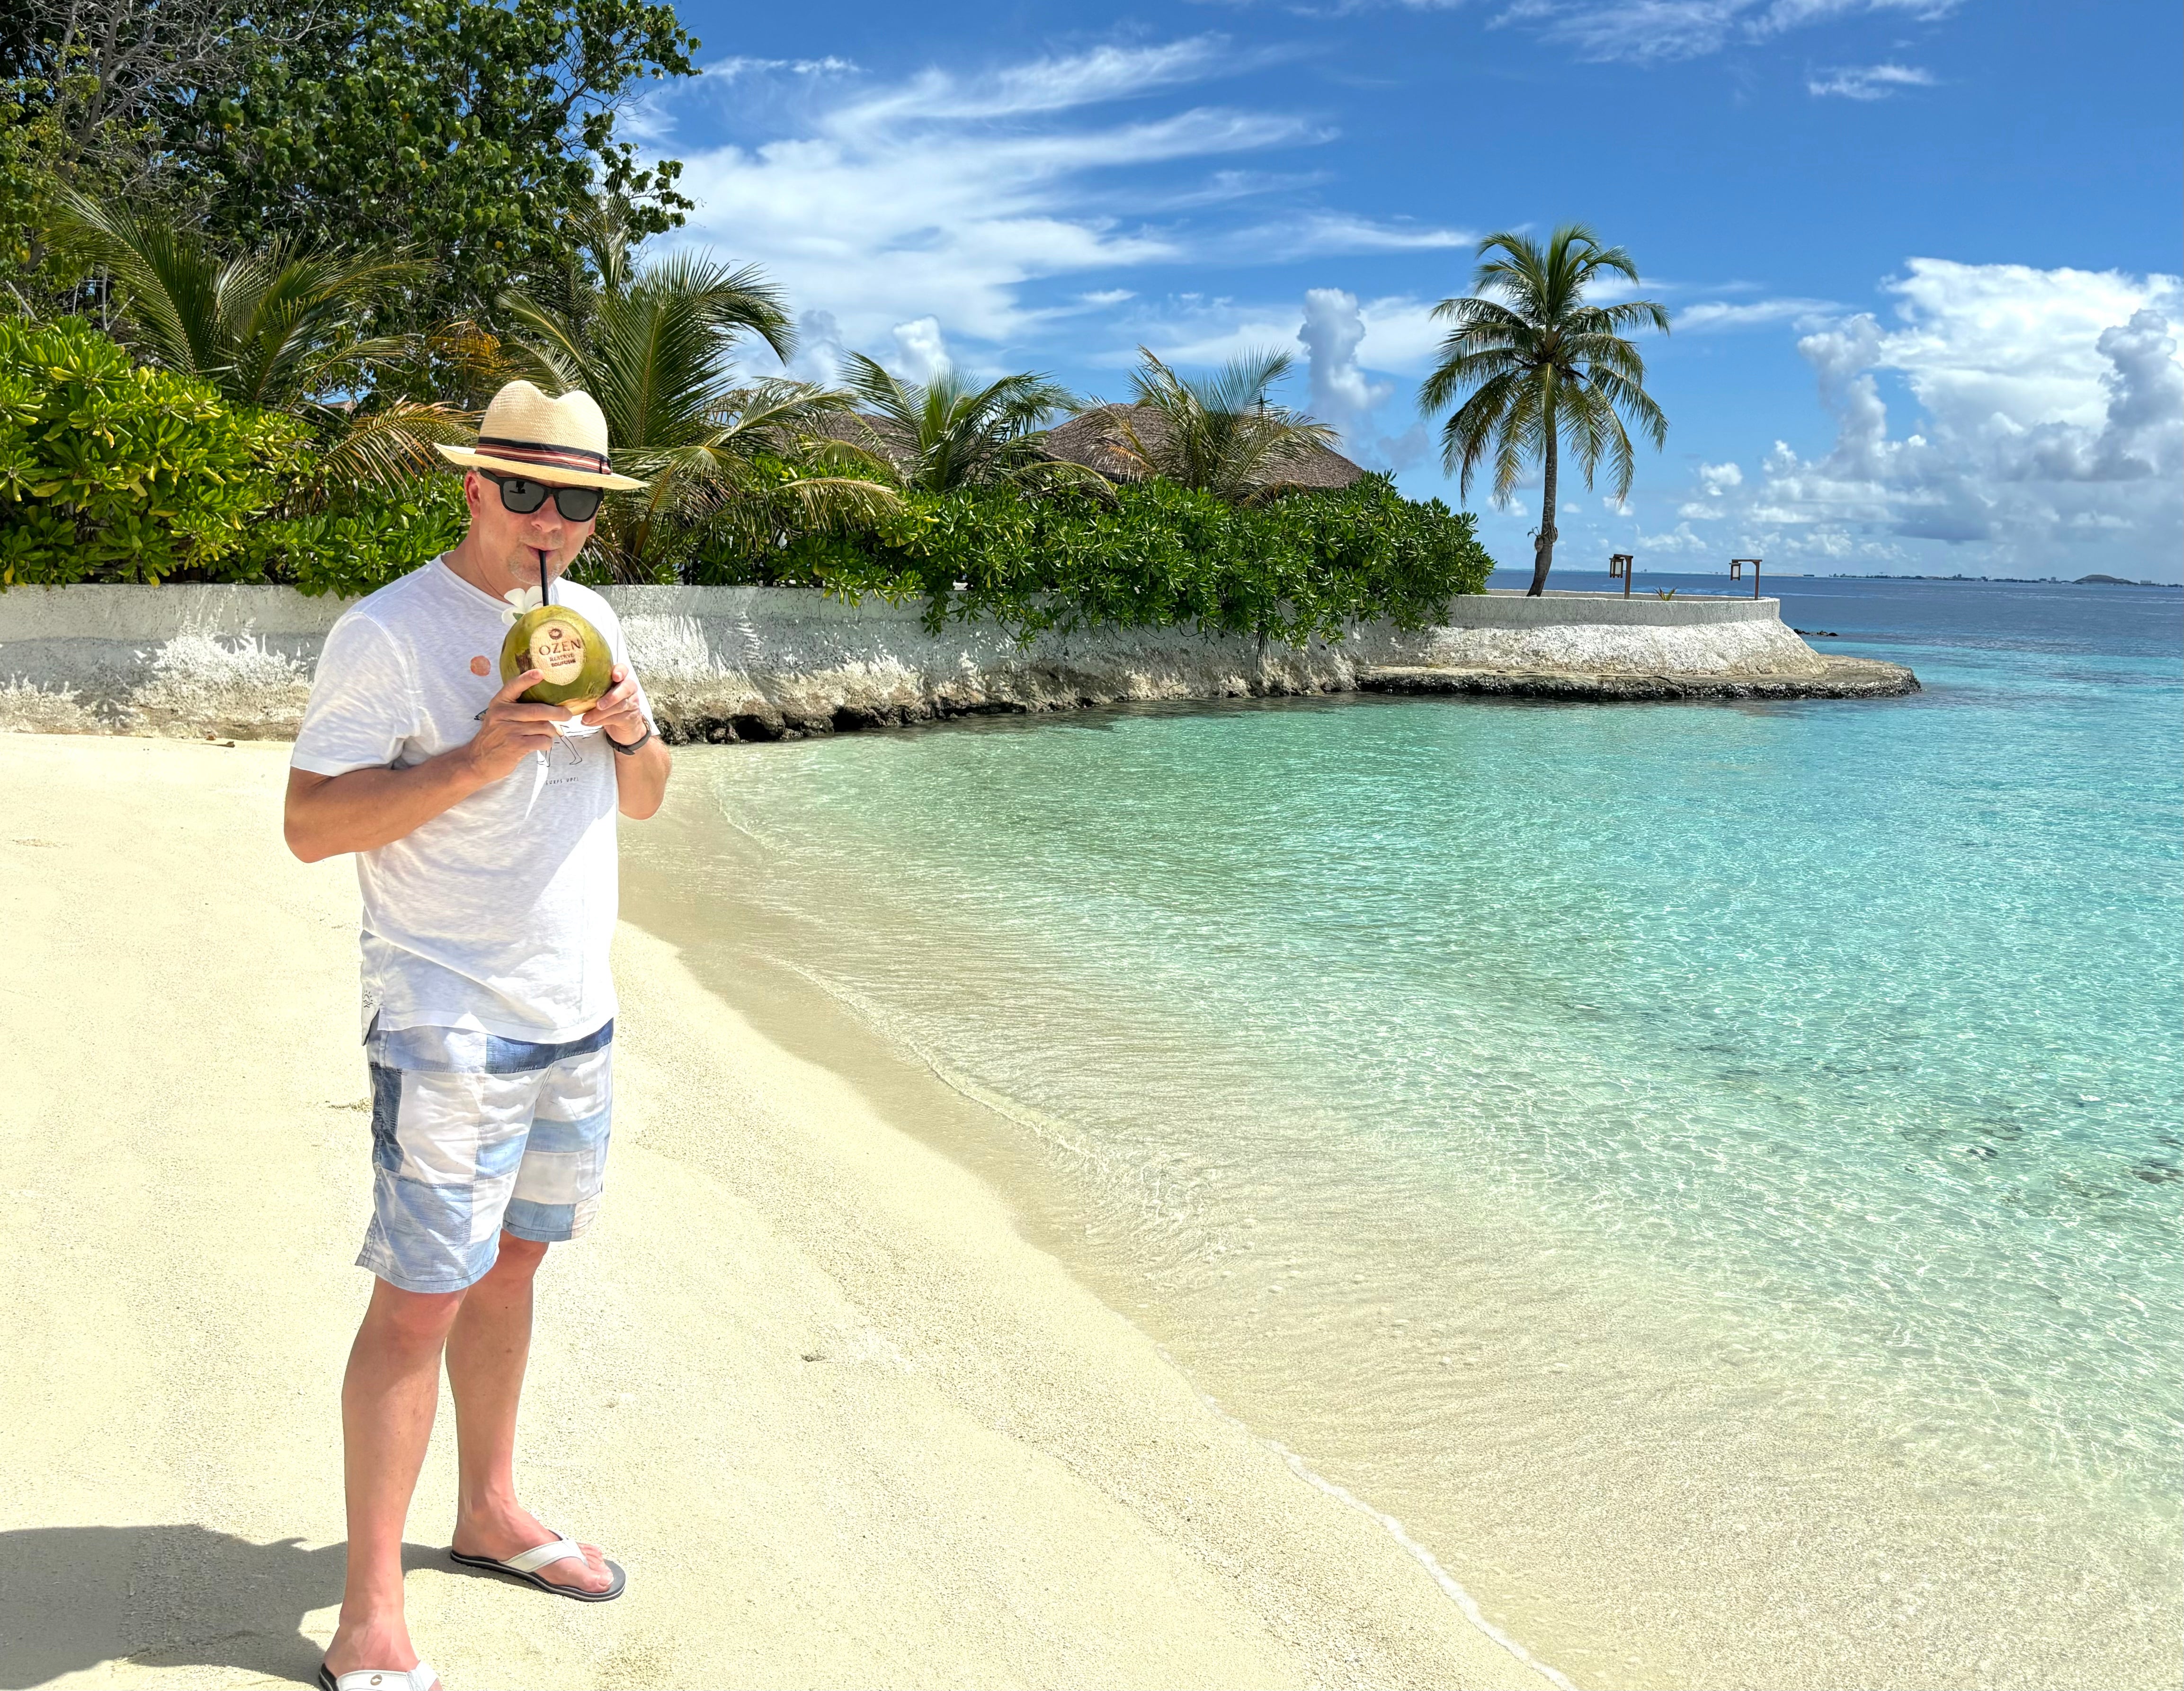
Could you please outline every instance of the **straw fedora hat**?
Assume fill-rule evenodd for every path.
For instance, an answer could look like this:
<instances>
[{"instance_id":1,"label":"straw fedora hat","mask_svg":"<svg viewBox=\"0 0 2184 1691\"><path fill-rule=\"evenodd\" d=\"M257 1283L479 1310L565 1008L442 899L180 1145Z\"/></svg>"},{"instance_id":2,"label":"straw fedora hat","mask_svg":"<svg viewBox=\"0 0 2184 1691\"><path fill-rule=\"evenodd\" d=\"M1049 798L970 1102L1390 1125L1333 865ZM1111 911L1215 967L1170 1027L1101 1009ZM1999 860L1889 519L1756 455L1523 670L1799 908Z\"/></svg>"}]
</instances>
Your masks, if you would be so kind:
<instances>
[{"instance_id":1,"label":"straw fedora hat","mask_svg":"<svg viewBox=\"0 0 2184 1691\"><path fill-rule=\"evenodd\" d=\"M555 484L621 491L644 488L646 483L611 472L607 425L596 401L580 389L551 399L527 380L516 380L505 384L493 398L484 414L475 449L435 444L441 455L457 466L507 475L530 476Z\"/></svg>"}]
</instances>

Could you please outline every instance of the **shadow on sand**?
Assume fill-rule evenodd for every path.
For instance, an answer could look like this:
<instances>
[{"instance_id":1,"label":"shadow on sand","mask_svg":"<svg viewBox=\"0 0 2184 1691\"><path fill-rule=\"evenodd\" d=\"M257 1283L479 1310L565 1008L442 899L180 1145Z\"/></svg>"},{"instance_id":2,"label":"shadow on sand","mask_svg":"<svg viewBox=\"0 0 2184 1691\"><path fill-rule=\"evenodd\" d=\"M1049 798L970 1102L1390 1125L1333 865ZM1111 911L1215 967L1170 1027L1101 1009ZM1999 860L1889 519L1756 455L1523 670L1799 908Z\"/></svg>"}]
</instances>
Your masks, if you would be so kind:
<instances>
[{"instance_id":1,"label":"shadow on sand","mask_svg":"<svg viewBox=\"0 0 2184 1691\"><path fill-rule=\"evenodd\" d=\"M343 1544L307 1551L293 1538L262 1544L192 1524L124 1527L83 1526L0 1531L0 1691L15 1691L121 1657L148 1668L208 1666L309 1684L317 1671L322 1647L299 1630L305 1615L339 1603L346 1560ZM443 1549L406 1543L404 1569L449 1566Z\"/></svg>"}]
</instances>

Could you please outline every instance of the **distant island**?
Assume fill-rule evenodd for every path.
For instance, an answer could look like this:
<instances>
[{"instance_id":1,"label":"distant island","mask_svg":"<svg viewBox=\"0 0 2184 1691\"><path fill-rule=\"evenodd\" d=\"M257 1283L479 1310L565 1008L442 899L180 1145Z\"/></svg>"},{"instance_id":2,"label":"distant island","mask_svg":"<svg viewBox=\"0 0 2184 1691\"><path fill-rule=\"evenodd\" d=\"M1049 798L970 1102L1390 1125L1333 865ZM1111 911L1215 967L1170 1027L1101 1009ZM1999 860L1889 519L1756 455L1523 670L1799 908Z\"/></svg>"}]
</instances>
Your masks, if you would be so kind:
<instances>
[{"instance_id":1,"label":"distant island","mask_svg":"<svg viewBox=\"0 0 2184 1691\"><path fill-rule=\"evenodd\" d=\"M2001 584L2114 584L2176 589L2184 587L2184 583L2137 580L2100 573L2090 574L2073 580L2059 578L1996 578L1957 574L1947 576L1882 573L1853 576L1843 574L1812 579L1982 583ZM1770 572L1779 578L1790 575L1788 572Z\"/></svg>"}]
</instances>

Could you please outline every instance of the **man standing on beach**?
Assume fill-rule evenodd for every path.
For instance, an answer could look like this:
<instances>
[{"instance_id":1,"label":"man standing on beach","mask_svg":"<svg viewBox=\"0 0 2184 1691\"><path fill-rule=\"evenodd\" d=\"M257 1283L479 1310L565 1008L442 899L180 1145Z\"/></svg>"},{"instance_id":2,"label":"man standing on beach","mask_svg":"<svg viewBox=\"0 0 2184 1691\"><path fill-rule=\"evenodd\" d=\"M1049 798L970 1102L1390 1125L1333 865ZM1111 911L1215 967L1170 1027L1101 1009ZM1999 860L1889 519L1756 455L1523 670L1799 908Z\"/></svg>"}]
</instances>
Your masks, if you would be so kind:
<instances>
[{"instance_id":1,"label":"man standing on beach","mask_svg":"<svg viewBox=\"0 0 2184 1691\"><path fill-rule=\"evenodd\" d=\"M603 492L644 485L611 472L604 416L582 392L553 399L519 381L494 396L474 449L439 449L464 468L470 527L454 550L358 602L330 630L292 761L284 824L290 849L307 862L354 852L361 885L365 1041L371 1087L375 1209L358 1262L376 1276L343 1384L348 1565L339 1623L318 1677L326 1691L428 1691L437 1682L410 1644L403 1605L403 1530L433 1423L443 1355L455 1401L460 1476L451 1554L561 1596L599 1602L621 1594L622 1570L543 1525L516 1501L512 1451L532 1328L532 1281L549 1245L582 1233L598 1208L609 1134L614 995L607 953L617 913L616 812L642 820L658 811L671 768L610 607L584 587L563 583L552 599L594 625L613 656L610 689L578 718L560 706L521 701L538 672L500 683L498 658L510 622L570 566L592 533Z\"/></svg>"}]
</instances>

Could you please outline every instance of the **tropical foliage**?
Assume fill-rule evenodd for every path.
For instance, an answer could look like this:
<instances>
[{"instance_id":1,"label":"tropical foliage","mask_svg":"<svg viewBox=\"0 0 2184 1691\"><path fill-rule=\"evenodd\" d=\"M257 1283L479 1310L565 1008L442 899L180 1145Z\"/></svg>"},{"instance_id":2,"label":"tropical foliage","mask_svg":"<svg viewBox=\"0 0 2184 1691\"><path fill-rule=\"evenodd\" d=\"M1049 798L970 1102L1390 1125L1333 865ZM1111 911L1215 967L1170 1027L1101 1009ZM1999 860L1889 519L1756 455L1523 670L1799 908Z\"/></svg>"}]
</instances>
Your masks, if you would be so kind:
<instances>
[{"instance_id":1,"label":"tropical foliage","mask_svg":"<svg viewBox=\"0 0 2184 1691\"><path fill-rule=\"evenodd\" d=\"M445 550L460 538L466 514L454 477L408 483L398 493L351 486L314 509L298 508L298 489L321 487L309 427L288 415L230 404L209 382L136 363L123 348L79 319L41 325L0 317L0 588L91 581L156 583L166 579L290 583L309 592L369 592Z\"/></svg>"},{"instance_id":2,"label":"tropical foliage","mask_svg":"<svg viewBox=\"0 0 2184 1691\"><path fill-rule=\"evenodd\" d=\"M659 0L315 0L309 6L259 10L228 0L8 0L10 81L0 87L0 226L37 269L45 262L34 209L54 182L186 214L225 244L254 252L285 239L326 250L371 247L396 229L438 262L398 299L413 328L485 310L499 290L549 270L563 248L566 212L597 192L619 202L638 234L672 227L689 204L674 189L679 164L644 160L616 133L619 114L648 81L693 75L696 42Z\"/></svg>"},{"instance_id":3,"label":"tropical foliage","mask_svg":"<svg viewBox=\"0 0 2184 1691\"><path fill-rule=\"evenodd\" d=\"M952 367L944 367L923 383L898 377L866 356L851 354L844 386L866 409L872 449L905 488L932 494L983 486L1069 487L1100 494L1107 485L1095 472L1054 457L1044 449L1044 431L1051 417L1076 410L1078 403L1067 389L1042 374L1010 374L981 388Z\"/></svg>"},{"instance_id":4,"label":"tropical foliage","mask_svg":"<svg viewBox=\"0 0 2184 1691\"><path fill-rule=\"evenodd\" d=\"M1528 460L1540 463L1543 481L1541 522L1535 539L1534 596L1544 594L1554 550L1560 451L1568 447L1590 488L1604 458L1616 499L1627 495L1635 467L1626 416L1658 448L1664 442L1668 421L1644 388L1644 359L1624 332L1642 325L1669 332L1669 315L1658 302L1640 299L1602 305L1587 303L1587 292L1608 277L1640 280L1635 263L1622 248L1602 248L1588 227L1573 224L1557 227L1545 247L1519 233L1497 232L1480 243L1474 297L1442 300L1433 315L1454 325L1441 343L1438 362L1420 388L1419 406L1428 416L1456 405L1442 429L1443 462L1466 492L1479 466L1491 457L1495 499L1507 503Z\"/></svg>"},{"instance_id":5,"label":"tropical foliage","mask_svg":"<svg viewBox=\"0 0 2184 1691\"><path fill-rule=\"evenodd\" d=\"M710 556L692 569L694 579L822 587L841 595L925 600L928 625L937 630L949 617L989 617L1026 635L1089 626L1176 627L1288 640L1338 635L1350 621L1384 617L1410 627L1432 621L1453 594L1481 591L1493 563L1475 538L1474 520L1435 502L1406 501L1384 477L1368 477L1347 488L1241 506L1161 479L1117 488L1103 499L1029 496L1011 487L967 488L915 498L884 522L861 533L811 535L776 552Z\"/></svg>"},{"instance_id":6,"label":"tropical foliage","mask_svg":"<svg viewBox=\"0 0 2184 1691\"><path fill-rule=\"evenodd\" d=\"M282 474L294 468L306 431L277 415L231 409L208 382L136 365L121 347L80 321L37 326L0 317L0 585L62 584L89 578L154 583L187 566L209 571L242 556L252 522L278 504Z\"/></svg>"},{"instance_id":7,"label":"tropical foliage","mask_svg":"<svg viewBox=\"0 0 2184 1691\"><path fill-rule=\"evenodd\" d=\"M1290 360L1271 354L1189 379L1147 353L1128 402L1093 414L1109 461L1142 478L1122 488L1052 449L1053 430L1078 402L1045 376L910 380L857 359L838 389L779 374L794 342L786 304L762 274L699 252L647 257L644 240L681 220L677 164L644 160L616 131L620 111L649 79L689 75L695 46L664 0L338 0L267 14L226 0L0 0L0 588L26 582L211 580L289 582L309 592L365 592L442 551L463 532L461 489L430 448L471 434L487 395L511 376L591 393L606 413L618 462L648 486L608 499L581 572L592 579L792 582L923 600L932 617L989 613L1026 632L1090 621L1181 622L1273 638L1332 631L1351 615L1412 616L1485 577L1470 521L1370 482L1341 493L1297 493L1294 474L1332 435L1270 397Z\"/></svg>"},{"instance_id":8,"label":"tropical foliage","mask_svg":"<svg viewBox=\"0 0 2184 1691\"><path fill-rule=\"evenodd\" d=\"M281 410L309 427L315 441L308 485L297 490L297 503L317 509L343 491L362 487L390 493L434 466L432 442L459 440L471 432L467 417L449 405L394 398L359 404L356 396L378 362L415 354L414 343L398 338L365 338L361 329L374 305L425 272L426 266L398 253L368 248L352 254L320 253L304 244L277 242L265 253L223 254L203 235L120 205L104 205L64 189L56 205L58 239L109 278L139 359L205 382L233 406Z\"/></svg>"},{"instance_id":9,"label":"tropical foliage","mask_svg":"<svg viewBox=\"0 0 2184 1691\"><path fill-rule=\"evenodd\" d=\"M1144 472L1233 504L1255 503L1295 490L1292 475L1299 460L1334 444L1334 430L1268 399L1270 388L1292 371L1293 360L1286 351L1262 351L1236 357L1209 378L1185 378L1141 345L1130 404L1095 408L1092 413L1110 449Z\"/></svg>"},{"instance_id":10,"label":"tropical foliage","mask_svg":"<svg viewBox=\"0 0 2184 1691\"><path fill-rule=\"evenodd\" d=\"M614 580L671 580L675 566L710 533L753 545L772 542L782 531L871 518L894 506L895 497L866 457L827 434L827 421L848 410L848 396L794 381L745 379L737 368L739 343L751 337L783 357L794 349L794 335L778 293L752 267L733 269L703 254L682 253L648 263L632 254L625 226L609 210L597 210L584 223L586 263L572 266L547 298L511 293L500 304L512 332L503 349L509 366L554 393L581 388L600 403L620 468L648 482L645 490L604 507L594 545Z\"/></svg>"},{"instance_id":11,"label":"tropical foliage","mask_svg":"<svg viewBox=\"0 0 2184 1691\"><path fill-rule=\"evenodd\" d=\"M712 517L678 529L679 567L647 578L817 587L843 596L923 600L931 626L951 617L989 617L1022 634L1095 625L1192 627L1284 640L1334 635L1357 618L1429 622L1453 594L1479 591L1491 566L1468 516L1401 498L1384 478L1241 506L1156 478L1097 497L992 486L881 495L811 521L811 472L756 449L740 459L734 493ZM206 381L134 363L120 346L76 319L41 326L0 318L0 585L186 578L290 583L309 593L360 594L383 584L453 545L465 522L459 481L445 475L388 493L364 488L319 510L298 510L290 499L311 450L309 427L283 413L230 404ZM786 450L800 445L801 421L766 419L759 401L744 399L744 409L715 430L774 431Z\"/></svg>"}]
</instances>

